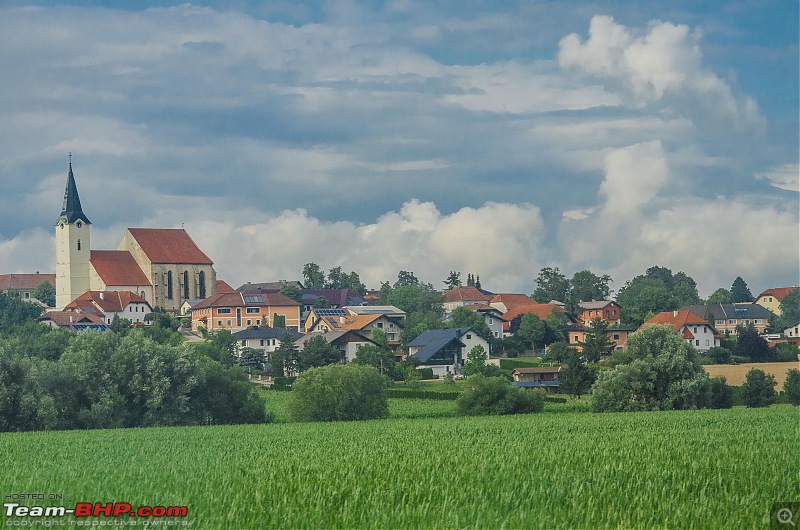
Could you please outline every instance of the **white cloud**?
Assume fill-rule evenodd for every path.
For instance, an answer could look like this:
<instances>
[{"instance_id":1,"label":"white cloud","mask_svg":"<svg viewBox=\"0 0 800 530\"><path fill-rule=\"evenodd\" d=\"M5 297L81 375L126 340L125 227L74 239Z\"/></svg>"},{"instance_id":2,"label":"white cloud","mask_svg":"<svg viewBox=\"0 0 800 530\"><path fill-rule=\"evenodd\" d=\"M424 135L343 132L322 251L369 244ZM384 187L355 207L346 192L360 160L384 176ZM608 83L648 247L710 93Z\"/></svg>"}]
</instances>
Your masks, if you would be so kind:
<instances>
[{"instance_id":1,"label":"white cloud","mask_svg":"<svg viewBox=\"0 0 800 530\"><path fill-rule=\"evenodd\" d=\"M774 187L790 191L800 192L800 165L796 164L785 164L769 171L756 174L756 178L769 180Z\"/></svg>"}]
</instances>

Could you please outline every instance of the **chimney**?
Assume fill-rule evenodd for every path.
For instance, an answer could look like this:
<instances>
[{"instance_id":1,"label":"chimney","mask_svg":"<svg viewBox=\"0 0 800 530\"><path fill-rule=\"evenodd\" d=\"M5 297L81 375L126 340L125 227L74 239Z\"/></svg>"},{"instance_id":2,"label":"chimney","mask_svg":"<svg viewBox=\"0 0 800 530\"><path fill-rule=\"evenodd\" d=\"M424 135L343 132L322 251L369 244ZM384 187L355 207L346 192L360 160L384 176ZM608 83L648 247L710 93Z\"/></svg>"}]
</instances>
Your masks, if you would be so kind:
<instances>
[{"instance_id":1,"label":"chimney","mask_svg":"<svg viewBox=\"0 0 800 530\"><path fill-rule=\"evenodd\" d=\"M104 297L104 293L102 290L99 294L100 299L102 300L106 299Z\"/></svg>"},{"instance_id":2,"label":"chimney","mask_svg":"<svg viewBox=\"0 0 800 530\"><path fill-rule=\"evenodd\" d=\"M673 311L673 316L676 317L678 316L678 311L676 310Z\"/></svg>"}]
</instances>

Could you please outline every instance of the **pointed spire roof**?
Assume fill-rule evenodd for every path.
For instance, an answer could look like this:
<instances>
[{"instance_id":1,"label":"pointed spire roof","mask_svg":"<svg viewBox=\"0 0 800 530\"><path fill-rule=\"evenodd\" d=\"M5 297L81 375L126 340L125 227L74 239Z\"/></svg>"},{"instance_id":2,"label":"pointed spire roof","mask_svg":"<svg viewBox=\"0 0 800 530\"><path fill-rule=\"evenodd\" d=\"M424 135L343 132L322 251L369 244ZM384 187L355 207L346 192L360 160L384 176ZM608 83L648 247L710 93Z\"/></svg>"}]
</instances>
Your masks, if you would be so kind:
<instances>
[{"instance_id":1,"label":"pointed spire roof","mask_svg":"<svg viewBox=\"0 0 800 530\"><path fill-rule=\"evenodd\" d=\"M82 210L78 192L73 173L70 154L69 170L61 214L57 220L56 225L63 221L68 224L72 224L81 219L86 224L91 224Z\"/></svg>"}]
</instances>

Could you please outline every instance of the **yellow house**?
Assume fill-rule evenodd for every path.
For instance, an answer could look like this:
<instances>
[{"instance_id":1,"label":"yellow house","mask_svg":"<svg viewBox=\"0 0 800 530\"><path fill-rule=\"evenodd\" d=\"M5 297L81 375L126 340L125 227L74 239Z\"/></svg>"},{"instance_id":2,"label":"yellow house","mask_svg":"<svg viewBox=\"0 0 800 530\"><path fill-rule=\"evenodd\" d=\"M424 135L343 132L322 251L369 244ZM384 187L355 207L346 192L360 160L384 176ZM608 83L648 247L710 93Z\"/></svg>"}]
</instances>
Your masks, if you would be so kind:
<instances>
[{"instance_id":1,"label":"yellow house","mask_svg":"<svg viewBox=\"0 0 800 530\"><path fill-rule=\"evenodd\" d=\"M781 316L780 303L787 294L798 287L794 286L792 287L784 287L767 289L758 296L754 303L758 304L767 309L776 315Z\"/></svg>"}]
</instances>

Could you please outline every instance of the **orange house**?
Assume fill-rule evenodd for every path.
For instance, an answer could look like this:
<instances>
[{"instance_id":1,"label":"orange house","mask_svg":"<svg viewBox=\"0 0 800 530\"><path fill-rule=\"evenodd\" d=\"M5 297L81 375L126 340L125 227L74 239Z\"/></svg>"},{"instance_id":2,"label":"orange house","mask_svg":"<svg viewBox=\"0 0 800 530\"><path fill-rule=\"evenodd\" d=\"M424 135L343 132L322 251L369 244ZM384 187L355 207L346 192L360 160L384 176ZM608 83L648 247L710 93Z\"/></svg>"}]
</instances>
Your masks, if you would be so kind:
<instances>
[{"instance_id":1,"label":"orange house","mask_svg":"<svg viewBox=\"0 0 800 530\"><path fill-rule=\"evenodd\" d=\"M276 315L284 317L286 328L298 332L300 325L300 303L280 293L247 294L239 292L217 294L200 302L191 309L192 329L197 331L201 326L209 330L227 329L233 331L238 331L248 327L263 324L273 327Z\"/></svg>"}]
</instances>

